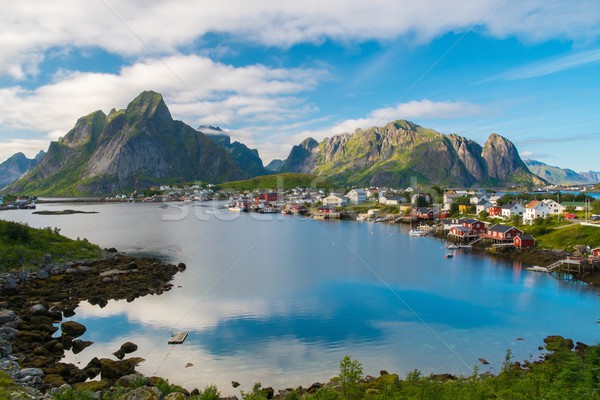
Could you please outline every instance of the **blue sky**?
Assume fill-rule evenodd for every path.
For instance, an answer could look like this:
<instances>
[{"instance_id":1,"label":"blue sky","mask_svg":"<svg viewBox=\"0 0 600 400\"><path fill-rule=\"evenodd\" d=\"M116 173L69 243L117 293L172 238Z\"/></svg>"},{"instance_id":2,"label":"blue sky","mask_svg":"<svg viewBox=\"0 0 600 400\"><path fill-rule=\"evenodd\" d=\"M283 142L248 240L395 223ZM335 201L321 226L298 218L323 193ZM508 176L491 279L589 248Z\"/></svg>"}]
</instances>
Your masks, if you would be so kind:
<instances>
[{"instance_id":1,"label":"blue sky","mask_svg":"<svg viewBox=\"0 0 600 400\"><path fill-rule=\"evenodd\" d=\"M49 2L25 0L0 7L0 162L19 150L31 157L72 128L78 117L99 109L123 108L144 89L161 92L174 117L195 127L206 124L217 125L230 132L232 138L258 149L264 162L287 156L291 147L309 136L319 139L404 118L443 133L457 133L483 144L490 133L499 133L515 143L522 156L579 171L600 170L600 5L596 0L565 1L547 0L437 0L407 1L387 0L327 2L312 0L295 1L243 0L218 1L104 0L60 0Z\"/></svg>"}]
</instances>

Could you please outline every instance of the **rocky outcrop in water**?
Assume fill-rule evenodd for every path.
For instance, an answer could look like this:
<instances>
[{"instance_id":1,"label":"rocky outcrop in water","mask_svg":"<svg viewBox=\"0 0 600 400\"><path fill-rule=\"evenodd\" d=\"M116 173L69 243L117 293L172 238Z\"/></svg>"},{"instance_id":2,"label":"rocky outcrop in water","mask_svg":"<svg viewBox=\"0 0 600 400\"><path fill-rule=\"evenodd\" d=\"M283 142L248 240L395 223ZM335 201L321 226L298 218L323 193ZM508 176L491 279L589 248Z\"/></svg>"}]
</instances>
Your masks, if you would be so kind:
<instances>
[{"instance_id":1,"label":"rocky outcrop in water","mask_svg":"<svg viewBox=\"0 0 600 400\"><path fill-rule=\"evenodd\" d=\"M64 317L72 317L80 301L87 301L91 304L104 307L110 299L124 299L131 301L138 297L150 294L160 294L173 286L168 282L181 269L174 265L165 264L156 259L148 258L134 258L118 253L112 253L102 260L75 262L64 264L48 263L36 272L23 272L0 275L0 355L3 369L12 368L16 371L12 376L16 379L27 379L27 383L43 390L65 384L80 385L88 379L100 375L104 386L109 387L122 376L135 372L135 368L143 359L136 357L124 358L125 354L134 353L138 347L130 342L124 343L119 350L124 355L117 360L107 359L93 359L83 368L61 362L64 352L70 350L77 353L94 343L77 339L86 332L86 327L73 320L61 322ZM60 336L54 334L59 330L56 323L60 323Z\"/></svg>"}]
</instances>

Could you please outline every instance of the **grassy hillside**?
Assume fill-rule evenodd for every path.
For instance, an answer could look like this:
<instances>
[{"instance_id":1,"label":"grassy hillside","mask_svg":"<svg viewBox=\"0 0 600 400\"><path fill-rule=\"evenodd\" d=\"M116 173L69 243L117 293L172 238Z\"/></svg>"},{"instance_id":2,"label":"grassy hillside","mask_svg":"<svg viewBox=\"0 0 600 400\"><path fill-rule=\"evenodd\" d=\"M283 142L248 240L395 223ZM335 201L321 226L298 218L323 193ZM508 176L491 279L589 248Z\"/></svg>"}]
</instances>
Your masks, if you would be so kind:
<instances>
[{"instance_id":1,"label":"grassy hillside","mask_svg":"<svg viewBox=\"0 0 600 400\"><path fill-rule=\"evenodd\" d=\"M15 270L35 267L49 257L54 261L66 261L97 258L103 251L96 245L90 243L86 240L73 240L60 235L58 229L47 228L43 229L37 229L15 222L0 220L0 272Z\"/></svg>"},{"instance_id":2,"label":"grassy hillside","mask_svg":"<svg viewBox=\"0 0 600 400\"><path fill-rule=\"evenodd\" d=\"M584 226L578 224L566 227L554 229L548 233L537 236L535 236L539 247L550 249L564 249L568 251L572 251L574 245L585 245L594 248L600 246L600 227Z\"/></svg>"},{"instance_id":3,"label":"grassy hillside","mask_svg":"<svg viewBox=\"0 0 600 400\"><path fill-rule=\"evenodd\" d=\"M334 184L322 178L320 178L314 175L291 173L283 173L281 174L260 176L255 178L241 181L234 181L221 184L220 187L228 189L243 190L266 189L291 189L297 187L308 188L331 189L336 187Z\"/></svg>"}]
</instances>

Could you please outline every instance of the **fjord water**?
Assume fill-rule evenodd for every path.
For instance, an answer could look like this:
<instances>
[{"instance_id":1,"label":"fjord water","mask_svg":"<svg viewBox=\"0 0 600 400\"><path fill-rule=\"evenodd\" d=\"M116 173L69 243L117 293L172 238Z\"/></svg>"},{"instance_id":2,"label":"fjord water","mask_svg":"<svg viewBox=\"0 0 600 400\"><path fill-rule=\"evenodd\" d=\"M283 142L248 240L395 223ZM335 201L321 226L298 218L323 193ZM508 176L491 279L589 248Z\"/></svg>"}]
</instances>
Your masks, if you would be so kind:
<instances>
[{"instance_id":1,"label":"fjord water","mask_svg":"<svg viewBox=\"0 0 600 400\"><path fill-rule=\"evenodd\" d=\"M126 341L134 341L140 348L134 355L146 359L138 369L145 374L162 376L189 389L216 383L223 393L240 394L229 385L232 380L239 381L246 390L258 381L279 389L326 380L337 373L340 360L348 354L362 362L365 373L376 375L381 368L404 375L415 367L426 373L470 374L474 364L483 371L500 369L506 350L511 349L515 360L536 359L544 337L555 334L594 344L599 338L600 299L597 292L582 284L559 281L547 275L525 271L523 266L462 250L446 260L445 242L431 238L409 237L405 226L338 221L320 221L279 215L235 214L206 203L189 203L176 205L140 204L40 205L38 209L76 209L99 213L52 216L33 215L27 210L4 212L0 217L29 223L35 227L58 226L63 234L73 238L86 238L105 247L115 247L130 254L154 254L175 263L186 262L188 270L175 276L173 289L159 296L149 296L130 302L113 300L104 308L81 303L74 318L89 328L82 339L95 341L93 345L77 355L69 353L65 360L84 366L93 356L107 357ZM183 345L166 345L172 331L189 331L189 337ZM490 365L479 365L478 358L489 360Z\"/></svg>"}]
</instances>

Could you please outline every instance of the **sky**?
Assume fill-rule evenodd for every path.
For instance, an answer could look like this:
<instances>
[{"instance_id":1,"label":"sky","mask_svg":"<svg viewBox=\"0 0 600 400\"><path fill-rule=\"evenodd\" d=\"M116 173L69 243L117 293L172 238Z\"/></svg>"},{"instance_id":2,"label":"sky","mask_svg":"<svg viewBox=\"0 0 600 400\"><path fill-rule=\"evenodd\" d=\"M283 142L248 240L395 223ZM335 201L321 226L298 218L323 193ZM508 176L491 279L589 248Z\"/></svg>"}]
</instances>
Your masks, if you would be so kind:
<instances>
[{"instance_id":1,"label":"sky","mask_svg":"<svg viewBox=\"0 0 600 400\"><path fill-rule=\"evenodd\" d=\"M515 143L522 157L580 171L600 170L600 4L595 0L348 0L344 1L288 0L169 0L23 0L0 3L0 162L19 151L31 157L70 130L78 118L97 110L122 109L144 89L161 93L174 118L193 126L214 125L226 130L232 138L258 150L265 164L274 158L285 158L293 146L308 137L319 139L404 119L445 134L456 133L483 144L491 133L498 133Z\"/></svg>"}]
</instances>

